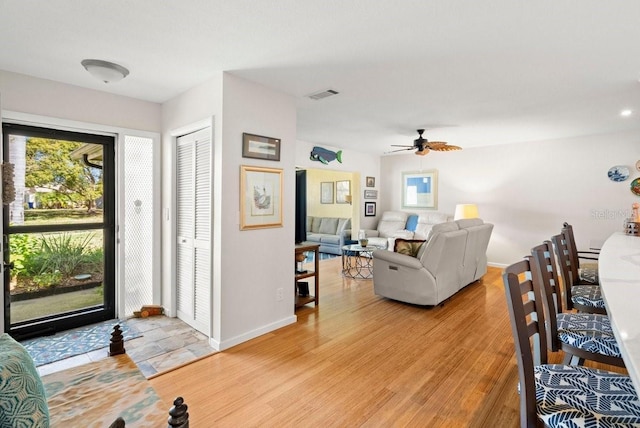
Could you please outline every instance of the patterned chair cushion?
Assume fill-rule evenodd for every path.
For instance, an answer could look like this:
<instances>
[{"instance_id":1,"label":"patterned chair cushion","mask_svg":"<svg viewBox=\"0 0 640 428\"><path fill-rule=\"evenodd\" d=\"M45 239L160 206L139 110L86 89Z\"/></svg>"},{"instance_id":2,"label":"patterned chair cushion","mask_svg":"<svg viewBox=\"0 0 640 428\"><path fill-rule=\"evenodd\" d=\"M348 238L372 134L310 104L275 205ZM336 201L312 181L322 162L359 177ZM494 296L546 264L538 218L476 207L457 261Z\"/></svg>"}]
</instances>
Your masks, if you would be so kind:
<instances>
[{"instance_id":1,"label":"patterned chair cushion","mask_svg":"<svg viewBox=\"0 0 640 428\"><path fill-rule=\"evenodd\" d=\"M574 304L579 304L584 306L588 306L598 308L605 308L605 304L603 299L601 293L600 287L596 286L575 286L571 288L571 299Z\"/></svg>"},{"instance_id":2,"label":"patterned chair cushion","mask_svg":"<svg viewBox=\"0 0 640 428\"><path fill-rule=\"evenodd\" d=\"M589 331L598 331L606 333L613 333L610 320L607 315L584 313L561 313L556 315L558 329L568 330Z\"/></svg>"},{"instance_id":3,"label":"patterned chair cushion","mask_svg":"<svg viewBox=\"0 0 640 428\"><path fill-rule=\"evenodd\" d=\"M575 317L576 314L559 314L558 319L558 337L561 342L579 349L598 354L621 358L620 350L611 328L609 320L607 316L592 317ZM561 315L569 315L568 317L560 316Z\"/></svg>"},{"instance_id":4,"label":"patterned chair cushion","mask_svg":"<svg viewBox=\"0 0 640 428\"><path fill-rule=\"evenodd\" d=\"M640 401L628 376L579 366L545 365L535 367L537 412L547 427L607 427L640 426Z\"/></svg>"},{"instance_id":5,"label":"patterned chair cushion","mask_svg":"<svg viewBox=\"0 0 640 428\"><path fill-rule=\"evenodd\" d=\"M19 427L46 428L50 427L49 414L44 388L33 361L24 347L4 332L0 337L0 427Z\"/></svg>"}]
</instances>

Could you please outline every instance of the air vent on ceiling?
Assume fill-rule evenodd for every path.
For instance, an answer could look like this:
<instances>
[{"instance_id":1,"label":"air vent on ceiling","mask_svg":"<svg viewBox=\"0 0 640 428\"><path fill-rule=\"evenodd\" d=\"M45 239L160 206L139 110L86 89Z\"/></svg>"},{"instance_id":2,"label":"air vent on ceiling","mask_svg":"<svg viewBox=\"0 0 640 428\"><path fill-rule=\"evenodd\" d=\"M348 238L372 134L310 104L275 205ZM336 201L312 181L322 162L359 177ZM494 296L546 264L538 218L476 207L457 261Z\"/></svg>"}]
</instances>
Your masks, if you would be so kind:
<instances>
[{"instance_id":1,"label":"air vent on ceiling","mask_svg":"<svg viewBox=\"0 0 640 428\"><path fill-rule=\"evenodd\" d=\"M337 95L339 92L336 91L331 89L327 89L329 90L326 90L308 95L308 98L315 100L319 100L332 96Z\"/></svg>"}]
</instances>

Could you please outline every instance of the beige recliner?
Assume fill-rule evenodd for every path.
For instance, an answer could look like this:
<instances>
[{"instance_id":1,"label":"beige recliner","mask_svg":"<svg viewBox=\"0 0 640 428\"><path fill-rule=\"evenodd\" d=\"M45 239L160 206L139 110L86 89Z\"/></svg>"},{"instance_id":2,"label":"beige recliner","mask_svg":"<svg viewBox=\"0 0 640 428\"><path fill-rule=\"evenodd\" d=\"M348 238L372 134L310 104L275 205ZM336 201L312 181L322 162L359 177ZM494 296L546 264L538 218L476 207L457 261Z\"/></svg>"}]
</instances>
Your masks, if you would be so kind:
<instances>
[{"instance_id":1,"label":"beige recliner","mask_svg":"<svg viewBox=\"0 0 640 428\"><path fill-rule=\"evenodd\" d=\"M478 219L441 223L433 226L416 257L385 250L377 250L373 252L373 270L374 292L378 295L392 299L419 305L436 305L450 297L465 286L480 278L486 273L487 265L486 251L493 226Z\"/></svg>"}]
</instances>

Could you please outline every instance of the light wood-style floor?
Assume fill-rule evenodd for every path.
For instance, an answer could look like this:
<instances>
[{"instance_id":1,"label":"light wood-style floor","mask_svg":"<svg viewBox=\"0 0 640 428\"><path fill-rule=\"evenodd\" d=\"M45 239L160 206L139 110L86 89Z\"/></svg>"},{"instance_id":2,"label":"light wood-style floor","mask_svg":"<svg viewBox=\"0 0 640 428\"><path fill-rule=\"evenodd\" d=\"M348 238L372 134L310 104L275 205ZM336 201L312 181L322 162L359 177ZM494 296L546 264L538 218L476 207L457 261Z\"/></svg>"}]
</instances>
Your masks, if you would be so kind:
<instances>
[{"instance_id":1,"label":"light wood-style floor","mask_svg":"<svg viewBox=\"0 0 640 428\"><path fill-rule=\"evenodd\" d=\"M150 381L160 396L169 404L180 394L189 406L191 427L361 427L459 427L517 427L519 419L517 384L517 370L500 269L492 268L482 280L467 287L441 306L430 308L414 306L381 298L374 294L372 280L349 280L340 275L340 258L320 262L320 306L309 305L296 311L299 322L155 378ZM551 362L560 362L563 356L555 355ZM620 369L589 364L614 370Z\"/></svg>"}]
</instances>

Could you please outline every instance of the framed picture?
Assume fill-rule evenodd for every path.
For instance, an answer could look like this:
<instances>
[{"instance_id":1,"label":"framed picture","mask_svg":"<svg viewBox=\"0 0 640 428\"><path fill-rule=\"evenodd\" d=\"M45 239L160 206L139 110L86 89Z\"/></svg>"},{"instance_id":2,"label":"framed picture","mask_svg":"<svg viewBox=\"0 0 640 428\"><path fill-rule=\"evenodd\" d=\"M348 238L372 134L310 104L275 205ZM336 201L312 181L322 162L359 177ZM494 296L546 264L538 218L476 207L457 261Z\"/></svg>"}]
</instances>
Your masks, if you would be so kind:
<instances>
[{"instance_id":1,"label":"framed picture","mask_svg":"<svg viewBox=\"0 0 640 428\"><path fill-rule=\"evenodd\" d=\"M283 170L279 169L258 167L241 165L240 188L240 230L246 230L262 228L283 227L282 203L283 181Z\"/></svg>"},{"instance_id":2,"label":"framed picture","mask_svg":"<svg viewBox=\"0 0 640 428\"><path fill-rule=\"evenodd\" d=\"M321 182L321 195L320 200L321 204L334 204L334 182Z\"/></svg>"},{"instance_id":3,"label":"framed picture","mask_svg":"<svg viewBox=\"0 0 640 428\"><path fill-rule=\"evenodd\" d=\"M375 187L375 177L371 177L367 176L366 179L366 187Z\"/></svg>"},{"instance_id":4,"label":"framed picture","mask_svg":"<svg viewBox=\"0 0 640 428\"><path fill-rule=\"evenodd\" d=\"M375 216L376 214L376 203L374 202L365 202L365 216Z\"/></svg>"},{"instance_id":5,"label":"framed picture","mask_svg":"<svg viewBox=\"0 0 640 428\"><path fill-rule=\"evenodd\" d=\"M280 145L281 141L277 139L245 133L243 134L242 157L249 158L263 159L276 161L280 161Z\"/></svg>"},{"instance_id":6,"label":"framed picture","mask_svg":"<svg viewBox=\"0 0 640 428\"><path fill-rule=\"evenodd\" d=\"M336 203L341 204L350 203L349 198L346 197L351 195L350 188L350 183L349 179L344 181L336 181Z\"/></svg>"},{"instance_id":7,"label":"framed picture","mask_svg":"<svg viewBox=\"0 0 640 428\"><path fill-rule=\"evenodd\" d=\"M377 199L378 191L376 190L364 190L364 199Z\"/></svg>"},{"instance_id":8,"label":"framed picture","mask_svg":"<svg viewBox=\"0 0 640 428\"><path fill-rule=\"evenodd\" d=\"M429 171L411 172L402 172L402 208L426 208L437 209L437 170L427 170Z\"/></svg>"}]
</instances>

